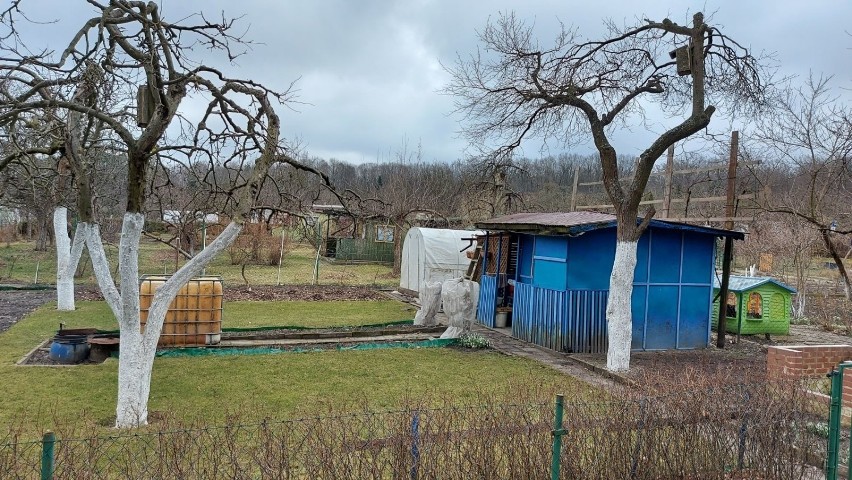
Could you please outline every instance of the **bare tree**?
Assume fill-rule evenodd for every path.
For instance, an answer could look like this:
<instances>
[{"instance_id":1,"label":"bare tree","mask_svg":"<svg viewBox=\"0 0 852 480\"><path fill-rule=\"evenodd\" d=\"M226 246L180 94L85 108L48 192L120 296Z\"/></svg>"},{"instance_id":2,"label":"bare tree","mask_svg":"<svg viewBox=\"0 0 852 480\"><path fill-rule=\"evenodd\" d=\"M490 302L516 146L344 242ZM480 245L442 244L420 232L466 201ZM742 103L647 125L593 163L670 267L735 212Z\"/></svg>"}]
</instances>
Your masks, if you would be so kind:
<instances>
[{"instance_id":1,"label":"bare tree","mask_svg":"<svg viewBox=\"0 0 852 480\"><path fill-rule=\"evenodd\" d=\"M404 237L409 228L418 221L428 218L446 224L446 219L454 210L454 204L459 195L460 183L453 181L451 169L447 165L431 164L423 161L421 145L411 149L405 140L398 149L389 154L390 161L360 167L364 177L359 182L351 182L346 193L346 202L354 217L359 220L383 221L393 228L394 258L393 273L399 276Z\"/></svg>"},{"instance_id":2,"label":"bare tree","mask_svg":"<svg viewBox=\"0 0 852 480\"><path fill-rule=\"evenodd\" d=\"M782 213L797 217L819 233L825 248L836 265L844 284L845 297L849 300L852 284L835 240L836 235L852 233L852 221L846 218L852 197L852 157L852 110L830 92L830 77L815 77L811 75L803 86L789 88L777 99L775 114L760 121L755 134L763 149L763 155L774 158L792 167L792 180L780 185L772 185L773 195L765 199L764 211Z\"/></svg>"},{"instance_id":3,"label":"bare tree","mask_svg":"<svg viewBox=\"0 0 852 480\"><path fill-rule=\"evenodd\" d=\"M214 21L200 15L185 17L174 24L161 16L159 6L153 2L113 0L106 4L91 0L85 3L95 12L60 52L33 53L22 45L21 31L0 35L2 83L19 85L0 104L0 124L12 122L32 113L55 109L86 122L101 122L121 146L127 164L126 197L119 247L120 287L113 281L97 223L91 224L86 242L101 291L118 320L121 333L122 354L119 361L116 427L132 427L145 424L154 356L168 306L183 285L236 238L248 218L271 166L278 161L319 174L295 160L280 137L280 121L274 105L288 101L289 91L276 92L254 81L232 78L192 57L203 46L226 55L230 61L243 53L244 39L234 34L234 22L225 18ZM231 220L222 233L155 292L144 331L140 324L138 270L138 250L145 220L144 213L148 178L157 162L207 165L205 184L225 198L224 205ZM117 104L91 101L92 96L79 94L93 70L103 76L91 85L108 85ZM208 102L202 113L193 118L185 116L182 106L189 97ZM13 28L20 19L20 1L2 13L5 27ZM65 95L45 95L41 92L65 90ZM73 121L68 121L68 131L75 131Z\"/></svg>"},{"instance_id":4,"label":"bare tree","mask_svg":"<svg viewBox=\"0 0 852 480\"><path fill-rule=\"evenodd\" d=\"M10 117L2 125L10 156L17 154L14 166L33 173L29 174L37 217L48 217L53 209L53 229L57 259L57 310L75 310L74 293L74 277L92 219L93 207L92 185L89 173L91 167L83 151L91 149L94 157L102 139L103 123L96 119L90 122L79 112L67 112L54 108L42 108ZM99 66L88 61L74 93L74 101L87 106L93 105L99 98L98 84L101 78ZM27 95L27 86L15 80L0 84L0 97L12 102L18 95ZM78 221L73 238L69 237L67 204L72 190L77 192L76 212ZM38 98L49 101L63 99L61 89L46 87L38 90ZM39 239L50 231L45 222L41 222ZM26 73L34 80L44 80L32 69ZM36 183L41 184L42 194L36 198Z\"/></svg>"},{"instance_id":5,"label":"bare tree","mask_svg":"<svg viewBox=\"0 0 852 480\"><path fill-rule=\"evenodd\" d=\"M607 368L614 371L628 370L631 339L631 295L638 240L655 212L651 207L639 222L639 204L655 161L672 145L706 128L718 106L735 111L760 104L764 91L761 63L749 51L707 22L701 13L694 14L691 27L665 19L660 22L647 20L637 26L623 27L607 21L605 38L598 40L583 39L574 28L563 28L551 47L540 47L531 28L512 14L502 15L479 35L485 50L469 57L461 57L448 69L453 79L445 92L456 96L457 110L464 114L464 133L474 145L495 155L507 155L532 135L569 144L590 135L597 149L602 168L604 185L617 216L617 247L611 276L607 314L609 341ZM633 179L625 188L620 181L617 152L608 137L615 126L643 116L641 100L654 101L679 122L661 134L636 160Z\"/></svg>"}]
</instances>

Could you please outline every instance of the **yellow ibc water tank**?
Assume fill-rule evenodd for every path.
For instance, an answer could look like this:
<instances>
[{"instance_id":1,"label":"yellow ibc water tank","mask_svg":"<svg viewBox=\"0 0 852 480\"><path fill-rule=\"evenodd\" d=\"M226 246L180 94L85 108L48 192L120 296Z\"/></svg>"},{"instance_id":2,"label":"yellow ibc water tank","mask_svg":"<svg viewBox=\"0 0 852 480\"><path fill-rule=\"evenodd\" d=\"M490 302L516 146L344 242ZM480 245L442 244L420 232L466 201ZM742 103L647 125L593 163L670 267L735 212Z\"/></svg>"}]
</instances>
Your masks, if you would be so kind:
<instances>
[{"instance_id":1,"label":"yellow ibc water tank","mask_svg":"<svg viewBox=\"0 0 852 480\"><path fill-rule=\"evenodd\" d=\"M223 303L223 286L221 277L215 276L195 277L184 285L169 306L164 322L159 341L160 346L194 346L218 344L221 338ZM140 319L144 331L149 311L155 291L169 279L169 275L143 275L140 280Z\"/></svg>"}]
</instances>

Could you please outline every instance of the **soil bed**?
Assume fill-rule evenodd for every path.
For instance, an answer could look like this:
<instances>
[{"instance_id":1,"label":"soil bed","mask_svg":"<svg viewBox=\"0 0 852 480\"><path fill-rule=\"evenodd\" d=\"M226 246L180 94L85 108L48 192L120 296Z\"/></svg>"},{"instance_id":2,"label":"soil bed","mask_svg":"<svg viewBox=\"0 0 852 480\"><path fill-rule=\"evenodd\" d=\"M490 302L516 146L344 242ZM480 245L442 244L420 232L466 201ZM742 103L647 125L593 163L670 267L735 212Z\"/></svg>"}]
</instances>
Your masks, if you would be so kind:
<instances>
[{"instance_id":1,"label":"soil bed","mask_svg":"<svg viewBox=\"0 0 852 480\"><path fill-rule=\"evenodd\" d=\"M54 298L55 292L51 290L0 290L0 332L4 332L25 316L43 304Z\"/></svg>"},{"instance_id":2,"label":"soil bed","mask_svg":"<svg viewBox=\"0 0 852 480\"><path fill-rule=\"evenodd\" d=\"M278 329L223 331L222 340L233 339L296 339L300 338L307 339L342 337L350 336L357 337L383 335L392 335L410 333L436 333L445 330L446 326L425 327L408 324L400 324L396 325L386 325L351 327L320 328L312 329L290 329L286 328Z\"/></svg>"},{"instance_id":3,"label":"soil bed","mask_svg":"<svg viewBox=\"0 0 852 480\"><path fill-rule=\"evenodd\" d=\"M766 363L766 352L764 347L752 341L743 340L739 343L726 345L725 349L717 349L715 346L696 350L634 352L631 356L630 370L619 375L625 378L636 388L651 393L662 390L667 390L676 385L701 378L713 379L728 378L732 381L740 383L759 381L765 378ZM607 357L603 354L576 354L571 356L605 371Z\"/></svg>"},{"instance_id":4,"label":"soil bed","mask_svg":"<svg viewBox=\"0 0 852 480\"><path fill-rule=\"evenodd\" d=\"M262 285L250 287L227 285L224 291L224 301L287 301L291 300L324 301L380 300L387 300L386 296L371 288L359 286L331 285ZM78 300L103 300L103 296L96 287L78 287Z\"/></svg>"}]
</instances>

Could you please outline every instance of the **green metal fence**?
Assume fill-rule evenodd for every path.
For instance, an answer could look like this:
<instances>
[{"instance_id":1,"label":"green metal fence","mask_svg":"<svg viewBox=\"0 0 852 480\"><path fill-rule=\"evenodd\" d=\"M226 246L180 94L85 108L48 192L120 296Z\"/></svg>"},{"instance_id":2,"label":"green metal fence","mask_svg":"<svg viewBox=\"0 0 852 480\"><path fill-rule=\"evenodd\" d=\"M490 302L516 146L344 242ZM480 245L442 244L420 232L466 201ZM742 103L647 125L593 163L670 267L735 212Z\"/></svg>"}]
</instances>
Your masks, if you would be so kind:
<instances>
[{"instance_id":1,"label":"green metal fence","mask_svg":"<svg viewBox=\"0 0 852 480\"><path fill-rule=\"evenodd\" d=\"M841 423L842 415L843 380L845 370L852 367L852 362L847 361L840 364L827 375L831 381L828 433L828 440L825 470L826 480L837 480L839 472L839 468L840 447L842 432ZM847 479L852 480L852 466L847 461ZM852 461L852 441L850 441L849 452L848 460Z\"/></svg>"},{"instance_id":2,"label":"green metal fence","mask_svg":"<svg viewBox=\"0 0 852 480\"><path fill-rule=\"evenodd\" d=\"M334 258L340 261L363 261L389 263L393 263L394 259L394 243L378 242L368 239L356 239L340 238L331 240L336 240L336 249Z\"/></svg>"}]
</instances>

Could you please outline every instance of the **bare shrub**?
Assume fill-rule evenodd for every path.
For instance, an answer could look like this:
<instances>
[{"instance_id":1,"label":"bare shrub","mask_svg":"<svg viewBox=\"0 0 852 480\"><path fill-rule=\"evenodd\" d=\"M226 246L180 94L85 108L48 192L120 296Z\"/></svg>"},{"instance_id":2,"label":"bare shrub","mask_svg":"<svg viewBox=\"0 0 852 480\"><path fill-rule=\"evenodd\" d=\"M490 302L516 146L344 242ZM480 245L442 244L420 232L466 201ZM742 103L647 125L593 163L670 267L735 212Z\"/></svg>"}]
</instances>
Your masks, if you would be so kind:
<instances>
[{"instance_id":1,"label":"bare shrub","mask_svg":"<svg viewBox=\"0 0 852 480\"><path fill-rule=\"evenodd\" d=\"M8 225L0 227L0 243L5 243L8 245L12 242L17 241L18 237L17 233L17 229L15 225Z\"/></svg>"},{"instance_id":2,"label":"bare shrub","mask_svg":"<svg viewBox=\"0 0 852 480\"><path fill-rule=\"evenodd\" d=\"M232 265L277 265L280 257L281 238L273 235L264 228L264 225L258 224L247 224L243 231L228 249L229 258ZM289 243L285 239L285 253L289 248Z\"/></svg>"},{"instance_id":3,"label":"bare shrub","mask_svg":"<svg viewBox=\"0 0 852 480\"><path fill-rule=\"evenodd\" d=\"M162 414L151 428L130 434L104 435L96 426L57 426L57 478L180 478L414 478L419 479L526 478L544 477L550 468L553 416L551 389L545 386L496 395L480 396L466 402L450 398L410 400L397 410L373 412L361 409L342 414L339 406L326 405L309 417L296 420L247 419L244 413L225 415L223 426L209 426L205 420L189 421ZM806 458L822 452L824 439L808 432L814 417L807 413L807 401L798 385L776 381L715 385L713 376L693 376L671 384L671 390L650 395L635 391L570 397L566 400L561 468L562 478L592 479L731 478L804 479ZM16 478L37 473L39 448L22 441L18 430L10 430L0 447L0 477Z\"/></svg>"}]
</instances>

